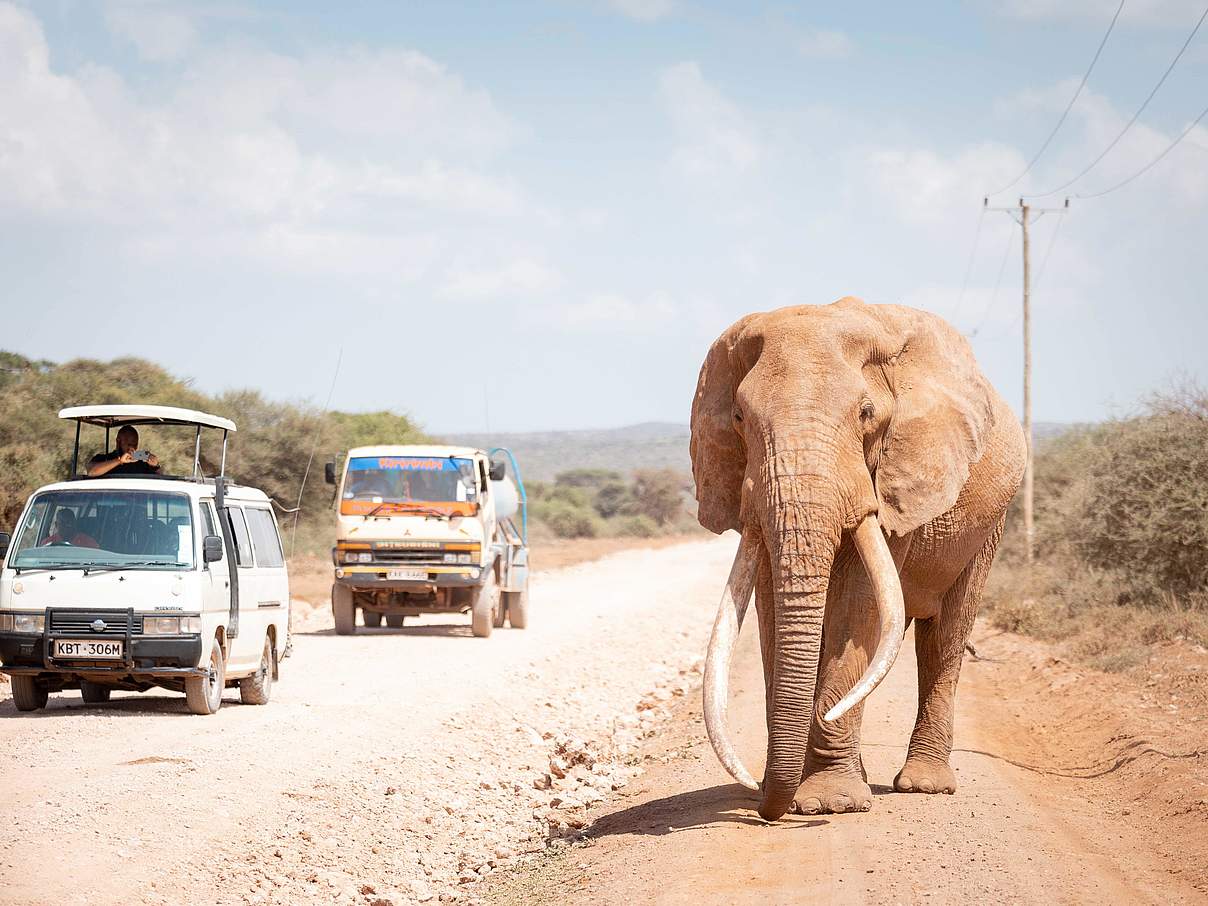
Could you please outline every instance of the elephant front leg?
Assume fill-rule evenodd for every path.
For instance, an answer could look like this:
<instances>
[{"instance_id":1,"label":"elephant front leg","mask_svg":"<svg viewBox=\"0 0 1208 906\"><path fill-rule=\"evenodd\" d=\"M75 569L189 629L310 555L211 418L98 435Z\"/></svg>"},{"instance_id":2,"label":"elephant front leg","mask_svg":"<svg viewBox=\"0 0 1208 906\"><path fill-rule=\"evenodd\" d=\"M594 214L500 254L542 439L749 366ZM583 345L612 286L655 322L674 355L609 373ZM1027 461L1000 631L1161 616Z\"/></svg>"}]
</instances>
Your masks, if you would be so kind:
<instances>
[{"instance_id":1,"label":"elephant front leg","mask_svg":"<svg viewBox=\"0 0 1208 906\"><path fill-rule=\"evenodd\" d=\"M944 596L939 614L933 618L915 621L915 640L919 686L919 706L905 764L894 780L894 787L898 792L954 793L956 789L955 775L949 763L952 748L955 695L966 642L972 630L981 596L1002 530L1001 522L982 549Z\"/></svg>"},{"instance_id":2,"label":"elephant front leg","mask_svg":"<svg viewBox=\"0 0 1208 906\"><path fill-rule=\"evenodd\" d=\"M818 814L868 811L872 804L872 795L860 757L859 740L864 705L858 705L837 721L827 722L820 717L849 691L864 673L877 642L876 629L866 615L876 609L871 588L863 580L839 585L828 604L823 637L823 652L816 689L815 704L801 786L795 798L798 810L804 814Z\"/></svg>"}]
</instances>

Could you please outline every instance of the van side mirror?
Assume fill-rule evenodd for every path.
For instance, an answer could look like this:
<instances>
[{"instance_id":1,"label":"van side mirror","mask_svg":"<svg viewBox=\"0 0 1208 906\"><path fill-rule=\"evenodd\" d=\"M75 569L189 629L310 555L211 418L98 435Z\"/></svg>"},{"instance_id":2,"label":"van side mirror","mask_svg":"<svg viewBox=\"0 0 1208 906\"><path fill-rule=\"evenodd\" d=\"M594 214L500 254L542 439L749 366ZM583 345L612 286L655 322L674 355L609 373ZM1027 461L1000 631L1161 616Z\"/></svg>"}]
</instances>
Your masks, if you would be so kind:
<instances>
[{"instance_id":1,"label":"van side mirror","mask_svg":"<svg viewBox=\"0 0 1208 906\"><path fill-rule=\"evenodd\" d=\"M11 542L11 535L8 533L0 532L0 561L3 561Z\"/></svg>"},{"instance_id":2,"label":"van side mirror","mask_svg":"<svg viewBox=\"0 0 1208 906\"><path fill-rule=\"evenodd\" d=\"M207 563L215 562L223 559L224 553L224 543L222 538L217 535L206 535L203 540L203 560Z\"/></svg>"},{"instance_id":3,"label":"van side mirror","mask_svg":"<svg viewBox=\"0 0 1208 906\"><path fill-rule=\"evenodd\" d=\"M326 483L330 485L336 485L336 480L335 465L334 461L328 461L325 465L325 469L324 471Z\"/></svg>"},{"instance_id":4,"label":"van side mirror","mask_svg":"<svg viewBox=\"0 0 1208 906\"><path fill-rule=\"evenodd\" d=\"M500 481L505 477L506 467L505 463L501 461L497 462L492 462L489 471L489 477L491 481Z\"/></svg>"}]
</instances>

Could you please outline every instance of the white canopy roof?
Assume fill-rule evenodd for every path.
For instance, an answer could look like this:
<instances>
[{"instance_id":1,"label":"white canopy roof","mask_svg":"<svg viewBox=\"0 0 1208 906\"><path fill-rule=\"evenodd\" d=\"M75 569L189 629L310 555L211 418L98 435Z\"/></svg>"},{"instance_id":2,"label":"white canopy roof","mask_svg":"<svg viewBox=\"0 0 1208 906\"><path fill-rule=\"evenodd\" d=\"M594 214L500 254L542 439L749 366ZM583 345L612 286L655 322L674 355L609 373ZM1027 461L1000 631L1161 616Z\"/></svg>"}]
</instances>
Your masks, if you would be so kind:
<instances>
[{"instance_id":1,"label":"white canopy roof","mask_svg":"<svg viewBox=\"0 0 1208 906\"><path fill-rule=\"evenodd\" d=\"M232 432L236 431L236 424L228 419L194 410L168 406L148 405L95 405L64 408L58 412L61 419L75 420L107 428L141 424L188 425L214 428Z\"/></svg>"}]
</instances>

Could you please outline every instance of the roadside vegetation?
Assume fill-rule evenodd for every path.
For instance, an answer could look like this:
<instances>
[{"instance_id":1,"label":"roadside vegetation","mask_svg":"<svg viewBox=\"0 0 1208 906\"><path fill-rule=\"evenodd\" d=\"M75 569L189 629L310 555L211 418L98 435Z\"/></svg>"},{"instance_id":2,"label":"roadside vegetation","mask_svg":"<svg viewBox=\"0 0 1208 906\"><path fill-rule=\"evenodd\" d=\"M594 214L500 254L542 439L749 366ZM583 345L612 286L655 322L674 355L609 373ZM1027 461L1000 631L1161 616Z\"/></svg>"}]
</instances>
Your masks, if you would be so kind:
<instances>
[{"instance_id":1,"label":"roadside vegetation","mask_svg":"<svg viewBox=\"0 0 1208 906\"><path fill-rule=\"evenodd\" d=\"M1031 569L1025 565L1020 500L1009 511L1006 535L986 590L985 609L992 623L1002 628L1064 643L1071 656L1100 669L1120 671L1144 661L1150 644L1179 639L1208 647L1208 390L1186 385L1147 400L1139 414L1090 427L1073 429L1037 445L1035 469L1035 561Z\"/></svg>"},{"instance_id":2,"label":"roadside vegetation","mask_svg":"<svg viewBox=\"0 0 1208 906\"><path fill-rule=\"evenodd\" d=\"M230 439L227 471L234 479L261 488L283 508L296 507L302 478L313 445L316 451L302 501L296 540L296 553L319 553L325 556L333 532L332 489L323 482L323 462L354 445L368 443L416 443L427 438L409 417L389 412L323 414L308 404L270 401L254 390L231 390L215 396L204 394L154 363L133 357L110 361L76 360L61 364L30 360L14 353L0 352L0 398L4 410L0 422L0 531L11 531L30 492L43 484L62 479L69 471L73 440L73 426L56 418L59 408L75 405L114 403L143 403L197 409L233 419L239 429ZM139 445L157 452L168 474L188 473L193 459L193 437L188 429L141 427ZM203 468L207 475L216 473L222 450L217 432L206 432L202 450ZM85 425L81 437L81 466L104 446L104 430ZM293 521L279 509L278 517L288 552Z\"/></svg>"},{"instance_id":3,"label":"roadside vegetation","mask_svg":"<svg viewBox=\"0 0 1208 906\"><path fill-rule=\"evenodd\" d=\"M326 558L334 534L333 491L323 480L323 464L355 445L413 443L431 440L410 417L390 412L323 412L310 404L267 400L256 390L242 389L209 396L150 361L125 357L106 362L81 359L60 364L0 351L0 531L11 531L29 494L41 485L62 479L69 471L73 440L72 426L57 419L58 409L75 405L135 402L197 409L233 419L239 429L230 439L227 472L235 479L263 489L279 504L278 519L289 551L294 519L282 510L297 506L300 486L312 448L316 450L299 512L295 552ZM692 480L672 469L642 469L626 477L615 471L580 469L559 474L554 482L531 482L528 489L535 538L645 538L682 533L696 527L688 508ZM188 473L193 459L193 438L188 430L140 428L140 445L157 453L169 474ZM206 432L202 452L203 468L207 475L216 473L222 450L217 432ZM81 466L104 446L104 430L86 425L81 436Z\"/></svg>"},{"instance_id":4,"label":"roadside vegetation","mask_svg":"<svg viewBox=\"0 0 1208 906\"><path fill-rule=\"evenodd\" d=\"M692 532L698 529L690 507L692 488L692 477L671 469L639 469L627 477L617 471L601 469L575 469L559 473L553 482L531 482L526 485L535 534L563 538L637 537L648 538Z\"/></svg>"}]
</instances>

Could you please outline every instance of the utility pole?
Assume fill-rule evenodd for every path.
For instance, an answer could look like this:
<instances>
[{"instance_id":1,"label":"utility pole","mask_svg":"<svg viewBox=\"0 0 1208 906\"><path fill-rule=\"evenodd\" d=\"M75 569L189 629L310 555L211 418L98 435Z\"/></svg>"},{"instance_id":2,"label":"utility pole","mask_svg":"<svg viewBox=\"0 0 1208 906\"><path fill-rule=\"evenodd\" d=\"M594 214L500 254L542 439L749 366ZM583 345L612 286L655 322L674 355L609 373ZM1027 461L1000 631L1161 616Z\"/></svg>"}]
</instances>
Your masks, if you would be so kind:
<instances>
[{"instance_id":1,"label":"utility pole","mask_svg":"<svg viewBox=\"0 0 1208 906\"><path fill-rule=\"evenodd\" d=\"M1033 208L1021 197L1016 207L988 208L988 198L982 199L985 210L1004 212L1022 226L1022 259L1023 281L1022 305L1023 357L1023 426L1026 438L1026 462L1023 483L1023 506L1026 562L1031 565L1034 555L1034 521L1033 514L1034 492L1034 448L1031 387L1032 375L1030 287L1031 282L1029 225L1032 212L1038 214L1036 221L1046 213L1066 214L1069 209L1069 198L1061 208Z\"/></svg>"}]
</instances>

